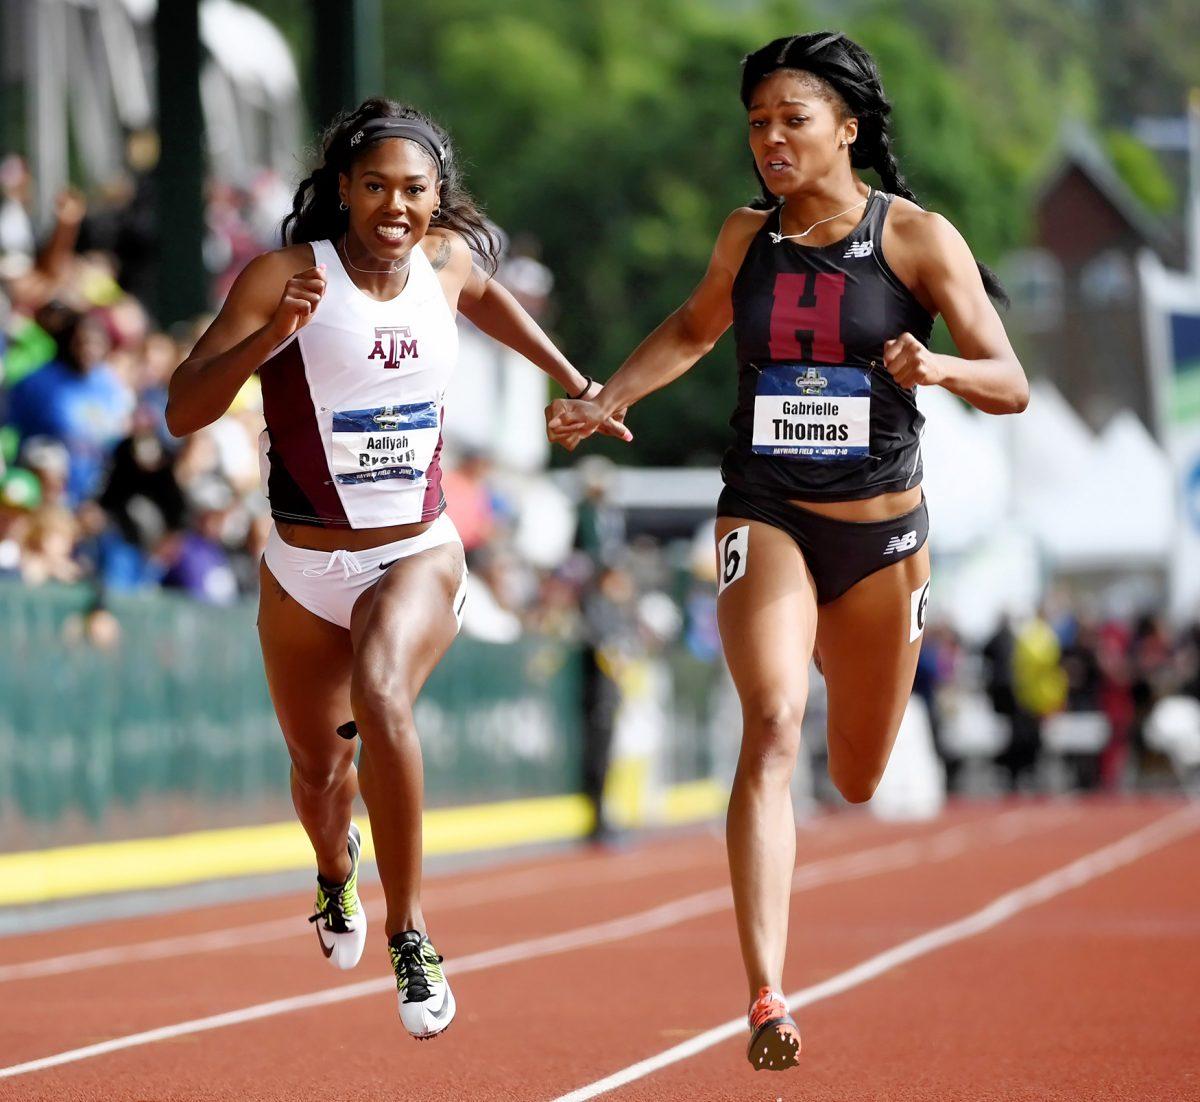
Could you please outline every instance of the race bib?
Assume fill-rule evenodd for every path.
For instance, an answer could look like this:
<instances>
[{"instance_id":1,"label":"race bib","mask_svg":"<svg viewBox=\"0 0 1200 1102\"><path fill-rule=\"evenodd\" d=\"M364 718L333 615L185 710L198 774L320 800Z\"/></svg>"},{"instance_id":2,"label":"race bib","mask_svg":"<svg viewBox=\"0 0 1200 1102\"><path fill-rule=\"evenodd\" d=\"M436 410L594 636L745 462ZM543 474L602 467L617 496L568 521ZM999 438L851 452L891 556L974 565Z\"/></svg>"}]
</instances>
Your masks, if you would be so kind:
<instances>
[{"instance_id":1,"label":"race bib","mask_svg":"<svg viewBox=\"0 0 1200 1102\"><path fill-rule=\"evenodd\" d=\"M868 369L843 366L834 367L793 364L773 364L761 368L757 382L754 405L752 449L755 454L800 457L822 460L866 457L869 453L871 388Z\"/></svg>"},{"instance_id":2,"label":"race bib","mask_svg":"<svg viewBox=\"0 0 1200 1102\"><path fill-rule=\"evenodd\" d=\"M340 485L399 478L414 481L423 479L430 463L440 435L440 418L437 404L433 401L363 410L334 411L332 425L332 457L334 477Z\"/></svg>"}]
</instances>

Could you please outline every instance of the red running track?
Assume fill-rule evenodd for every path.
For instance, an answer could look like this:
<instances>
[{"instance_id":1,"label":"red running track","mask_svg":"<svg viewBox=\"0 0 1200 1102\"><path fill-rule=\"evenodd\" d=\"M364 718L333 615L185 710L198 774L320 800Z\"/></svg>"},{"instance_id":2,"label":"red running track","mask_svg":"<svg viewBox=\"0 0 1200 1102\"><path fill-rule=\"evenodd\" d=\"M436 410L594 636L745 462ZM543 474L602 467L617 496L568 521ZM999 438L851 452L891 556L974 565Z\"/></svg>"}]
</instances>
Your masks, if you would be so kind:
<instances>
[{"instance_id":1,"label":"red running track","mask_svg":"<svg viewBox=\"0 0 1200 1102\"><path fill-rule=\"evenodd\" d=\"M379 888L368 889L366 911L375 925L364 960L354 973L336 973L323 961L307 921L309 896L284 896L0 940L0 992L7 1006L0 1038L0 1098L71 1100L552 1100L900 1100L1200 1099L1197 999L1200 995L1200 811L1182 801L957 806L936 822L888 826L856 813L822 818L800 830L786 991L797 997L805 1050L800 1068L784 1073L753 1072L743 1056L745 1001L721 838L715 833L652 841L622 852L581 852L437 879L426 887L426 913L459 1001L459 1018L443 1038L416 1045L399 1027L383 942Z\"/></svg>"}]
</instances>

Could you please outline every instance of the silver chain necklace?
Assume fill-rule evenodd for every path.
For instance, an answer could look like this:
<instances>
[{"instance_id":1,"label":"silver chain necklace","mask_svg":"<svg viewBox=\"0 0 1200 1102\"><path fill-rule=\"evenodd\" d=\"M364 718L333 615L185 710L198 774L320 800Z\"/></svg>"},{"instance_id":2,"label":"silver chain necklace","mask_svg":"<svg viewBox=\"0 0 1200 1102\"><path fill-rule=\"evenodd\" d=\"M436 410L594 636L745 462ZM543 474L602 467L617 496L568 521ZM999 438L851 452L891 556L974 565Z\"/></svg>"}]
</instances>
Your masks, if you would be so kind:
<instances>
[{"instance_id":1,"label":"silver chain necklace","mask_svg":"<svg viewBox=\"0 0 1200 1102\"><path fill-rule=\"evenodd\" d=\"M341 244L342 254L347 264L354 270L363 274L398 274L406 270L411 262L411 253L405 257L401 266L391 266L387 269L361 269L349 258L347 239L344 234Z\"/></svg>"},{"instance_id":2,"label":"silver chain necklace","mask_svg":"<svg viewBox=\"0 0 1200 1102\"><path fill-rule=\"evenodd\" d=\"M799 239L807 237L814 229L821 225L835 220L865 204L870 199L870 191L867 197L861 199L850 207L834 215L814 223L801 233L786 235L776 232L769 232L769 236L773 244L778 244L785 240ZM780 213L780 229L782 229L782 207Z\"/></svg>"}]
</instances>

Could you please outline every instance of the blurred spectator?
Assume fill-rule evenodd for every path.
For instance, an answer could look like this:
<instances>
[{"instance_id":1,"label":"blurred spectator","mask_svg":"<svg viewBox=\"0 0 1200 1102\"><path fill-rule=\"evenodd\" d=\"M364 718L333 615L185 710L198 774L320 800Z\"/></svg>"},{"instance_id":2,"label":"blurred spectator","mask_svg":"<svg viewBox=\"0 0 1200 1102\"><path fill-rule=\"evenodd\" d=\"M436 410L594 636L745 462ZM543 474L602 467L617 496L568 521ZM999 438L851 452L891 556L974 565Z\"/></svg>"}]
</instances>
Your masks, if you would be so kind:
<instances>
[{"instance_id":1,"label":"blurred spectator","mask_svg":"<svg viewBox=\"0 0 1200 1102\"><path fill-rule=\"evenodd\" d=\"M223 540L233 498L226 486L215 480L196 487L191 501L195 529L168 535L161 554L167 566L161 581L165 587L179 589L201 602L218 605L232 605L238 597L237 578Z\"/></svg>"},{"instance_id":2,"label":"blurred spectator","mask_svg":"<svg viewBox=\"0 0 1200 1102\"><path fill-rule=\"evenodd\" d=\"M9 399L9 417L24 439L44 434L65 444L70 462L67 484L67 498L74 506L97 492L109 450L126 431L134 400L132 392L105 361L111 347L108 333L96 317L71 313L57 333L57 358L24 378L12 388Z\"/></svg>"},{"instance_id":3,"label":"blurred spectator","mask_svg":"<svg viewBox=\"0 0 1200 1102\"><path fill-rule=\"evenodd\" d=\"M1015 636L1009 616L1005 614L1001 618L994 633L985 643L981 652L984 664L984 681L985 689L993 710L1004 726L1008 745L1012 742L1017 705L1014 683L1014 664Z\"/></svg>"},{"instance_id":4,"label":"blurred spectator","mask_svg":"<svg viewBox=\"0 0 1200 1102\"><path fill-rule=\"evenodd\" d=\"M1133 752L1136 776L1140 781L1147 767L1147 748L1145 738L1145 725L1154 706L1158 701L1173 691L1176 672L1174 645L1165 621L1160 615L1147 613L1138 618L1129 650L1130 678L1130 692L1133 710L1130 745Z\"/></svg>"},{"instance_id":5,"label":"blurred spectator","mask_svg":"<svg viewBox=\"0 0 1200 1102\"><path fill-rule=\"evenodd\" d=\"M912 691L924 701L928 713L932 737L936 751L944 766L948 793L956 791L961 760L946 747L941 717L940 691L954 680L960 655L960 644L954 629L945 624L931 624L926 631L919 658Z\"/></svg>"},{"instance_id":6,"label":"blurred spectator","mask_svg":"<svg viewBox=\"0 0 1200 1102\"><path fill-rule=\"evenodd\" d=\"M70 458L67 449L60 441L44 436L33 436L25 440L20 450L20 460L22 465L37 477L41 491L42 500L49 504L67 505L67 489L70 466Z\"/></svg>"},{"instance_id":7,"label":"blurred spectator","mask_svg":"<svg viewBox=\"0 0 1200 1102\"><path fill-rule=\"evenodd\" d=\"M624 570L614 566L603 566L583 603L584 636L583 641L583 767L582 790L595 809L591 838L602 843L611 838L613 831L605 813L603 794L610 763L617 711L621 702L620 675L638 642L638 622L637 593L632 577Z\"/></svg>"},{"instance_id":8,"label":"blurred spectator","mask_svg":"<svg viewBox=\"0 0 1200 1102\"><path fill-rule=\"evenodd\" d=\"M157 411L143 402L135 409L131 434L119 443L113 453L109 474L99 502L112 518L126 541L149 554L167 534L181 528L185 507L183 495L176 478L171 455L159 435Z\"/></svg>"},{"instance_id":9,"label":"blurred spectator","mask_svg":"<svg viewBox=\"0 0 1200 1102\"><path fill-rule=\"evenodd\" d=\"M98 651L110 652L117 650L121 642L121 623L109 608L102 593L98 593L82 613L69 617L64 623L62 631L63 641L70 645L87 645Z\"/></svg>"},{"instance_id":10,"label":"blurred spectator","mask_svg":"<svg viewBox=\"0 0 1200 1102\"><path fill-rule=\"evenodd\" d=\"M1016 635L1012 655L1012 683L1016 703L1010 744L1001 756L1001 764L1008 770L1010 787L1014 791L1018 790L1024 777L1034 772L1041 750L1041 731L1044 718L1062 709L1066 701L1066 678L1061 666L1061 645L1044 613L1037 613L1024 623Z\"/></svg>"},{"instance_id":11,"label":"blurred spectator","mask_svg":"<svg viewBox=\"0 0 1200 1102\"><path fill-rule=\"evenodd\" d=\"M1099 702L1110 728L1109 742L1101 757L1100 770L1100 784L1108 791L1118 790L1124 776L1134 715L1129 656L1131 636L1127 625L1116 621L1109 621L1101 626L1097 633L1097 660L1100 670Z\"/></svg>"},{"instance_id":12,"label":"blurred spectator","mask_svg":"<svg viewBox=\"0 0 1200 1102\"><path fill-rule=\"evenodd\" d=\"M28 208L32 187L32 180L23 158L15 154L8 154L0 158L0 253L32 256L35 246L33 226Z\"/></svg>"},{"instance_id":13,"label":"blurred spectator","mask_svg":"<svg viewBox=\"0 0 1200 1102\"><path fill-rule=\"evenodd\" d=\"M496 523L495 511L492 494L488 484L490 461L483 452L474 451L465 453L457 467L446 470L443 476L443 490L447 503L447 509L461 537L465 551L470 554L488 542L494 535Z\"/></svg>"},{"instance_id":14,"label":"blurred spectator","mask_svg":"<svg viewBox=\"0 0 1200 1102\"><path fill-rule=\"evenodd\" d=\"M610 490L617 473L615 465L603 457L591 456L579 462L578 470L584 496L579 505L575 545L595 564L615 563L625 552L625 519L621 510L610 502Z\"/></svg>"},{"instance_id":15,"label":"blurred spectator","mask_svg":"<svg viewBox=\"0 0 1200 1102\"><path fill-rule=\"evenodd\" d=\"M36 477L29 472L18 468L0 475L0 577L20 577L31 525L30 518L42 501L41 488Z\"/></svg>"},{"instance_id":16,"label":"blurred spectator","mask_svg":"<svg viewBox=\"0 0 1200 1102\"><path fill-rule=\"evenodd\" d=\"M62 506L44 505L32 514L21 565L22 578L27 584L35 585L51 582L71 583L81 579L83 570L73 555L78 532L78 523L71 511Z\"/></svg>"}]
</instances>

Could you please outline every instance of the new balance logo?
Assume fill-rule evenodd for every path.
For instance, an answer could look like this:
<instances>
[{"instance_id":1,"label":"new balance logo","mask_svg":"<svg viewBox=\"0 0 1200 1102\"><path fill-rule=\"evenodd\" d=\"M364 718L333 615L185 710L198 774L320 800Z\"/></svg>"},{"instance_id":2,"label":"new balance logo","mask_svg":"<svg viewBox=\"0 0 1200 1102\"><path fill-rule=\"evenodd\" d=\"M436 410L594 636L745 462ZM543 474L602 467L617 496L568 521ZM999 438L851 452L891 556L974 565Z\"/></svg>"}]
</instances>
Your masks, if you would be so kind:
<instances>
[{"instance_id":1,"label":"new balance logo","mask_svg":"<svg viewBox=\"0 0 1200 1102\"><path fill-rule=\"evenodd\" d=\"M843 254L843 258L864 258L873 254L874 245L873 239L869 239L859 242L852 243Z\"/></svg>"},{"instance_id":2,"label":"new balance logo","mask_svg":"<svg viewBox=\"0 0 1200 1102\"><path fill-rule=\"evenodd\" d=\"M913 550L917 543L917 534L915 530L906 533L901 536L894 536L890 538L883 552L885 556Z\"/></svg>"}]
</instances>

